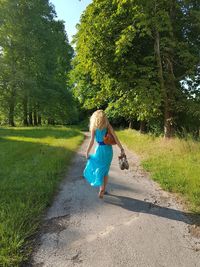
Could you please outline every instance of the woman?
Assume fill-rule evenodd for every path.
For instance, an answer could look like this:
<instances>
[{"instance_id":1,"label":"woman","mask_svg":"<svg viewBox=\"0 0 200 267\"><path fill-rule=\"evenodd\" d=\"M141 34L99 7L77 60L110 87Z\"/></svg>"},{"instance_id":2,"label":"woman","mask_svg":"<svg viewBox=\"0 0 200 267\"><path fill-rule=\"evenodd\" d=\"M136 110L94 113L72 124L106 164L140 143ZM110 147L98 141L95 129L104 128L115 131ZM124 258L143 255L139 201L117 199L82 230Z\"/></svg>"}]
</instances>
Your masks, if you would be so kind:
<instances>
[{"instance_id":1,"label":"woman","mask_svg":"<svg viewBox=\"0 0 200 267\"><path fill-rule=\"evenodd\" d=\"M124 150L111 125L110 124L103 110L96 110L92 115L90 119L90 130L91 136L89 144L86 153L87 163L83 173L84 178L93 186L99 186L100 188L99 194L99 198L103 198L104 193L108 182L108 174L113 156L113 152L112 145L106 145L103 141L106 134L109 129L113 136L118 146L121 150L122 155L124 152ZM98 144L94 152L96 153L88 155L94 143L94 138Z\"/></svg>"}]
</instances>

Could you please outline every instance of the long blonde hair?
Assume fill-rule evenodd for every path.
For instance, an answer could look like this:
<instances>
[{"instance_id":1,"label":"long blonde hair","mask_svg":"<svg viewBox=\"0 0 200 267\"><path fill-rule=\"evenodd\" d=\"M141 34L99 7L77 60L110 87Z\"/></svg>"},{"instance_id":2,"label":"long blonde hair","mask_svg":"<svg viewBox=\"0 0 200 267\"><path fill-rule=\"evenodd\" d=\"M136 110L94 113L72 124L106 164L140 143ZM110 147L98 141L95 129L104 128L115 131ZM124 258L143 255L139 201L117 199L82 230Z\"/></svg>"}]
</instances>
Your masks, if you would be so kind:
<instances>
[{"instance_id":1,"label":"long blonde hair","mask_svg":"<svg viewBox=\"0 0 200 267\"><path fill-rule=\"evenodd\" d=\"M90 118L90 131L94 130L98 129L97 128L102 130L103 128L107 128L109 123L107 118L106 115L103 110L98 110L94 112Z\"/></svg>"}]
</instances>

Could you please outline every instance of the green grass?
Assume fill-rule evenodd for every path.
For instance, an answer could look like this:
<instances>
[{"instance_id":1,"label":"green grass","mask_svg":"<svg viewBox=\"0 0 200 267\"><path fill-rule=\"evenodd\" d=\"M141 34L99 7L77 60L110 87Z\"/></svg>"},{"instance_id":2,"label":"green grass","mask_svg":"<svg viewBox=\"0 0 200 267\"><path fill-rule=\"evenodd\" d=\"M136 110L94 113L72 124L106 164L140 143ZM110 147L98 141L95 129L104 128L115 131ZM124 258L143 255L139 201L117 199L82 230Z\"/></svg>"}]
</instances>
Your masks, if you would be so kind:
<instances>
[{"instance_id":1,"label":"green grass","mask_svg":"<svg viewBox=\"0 0 200 267\"><path fill-rule=\"evenodd\" d=\"M53 127L41 128L0 128L0 266L19 266L21 262L27 259L31 251L31 237L36 232L41 221L41 215L45 208L51 204L52 198L55 193L59 183L63 178L74 152L82 141L83 137L79 130L62 127Z\"/></svg>"},{"instance_id":2,"label":"green grass","mask_svg":"<svg viewBox=\"0 0 200 267\"><path fill-rule=\"evenodd\" d=\"M187 207L194 212L200 213L200 143L192 140L183 140L176 138L168 140L164 139L161 137L155 137L148 135L143 135L136 131L132 130L124 130L122 131L118 131L118 135L121 141L127 145L127 147L134 151L141 156L143 166L147 171L151 172L151 177L155 180L159 182L164 189L173 192L180 193L184 198L189 206Z\"/></svg>"}]
</instances>

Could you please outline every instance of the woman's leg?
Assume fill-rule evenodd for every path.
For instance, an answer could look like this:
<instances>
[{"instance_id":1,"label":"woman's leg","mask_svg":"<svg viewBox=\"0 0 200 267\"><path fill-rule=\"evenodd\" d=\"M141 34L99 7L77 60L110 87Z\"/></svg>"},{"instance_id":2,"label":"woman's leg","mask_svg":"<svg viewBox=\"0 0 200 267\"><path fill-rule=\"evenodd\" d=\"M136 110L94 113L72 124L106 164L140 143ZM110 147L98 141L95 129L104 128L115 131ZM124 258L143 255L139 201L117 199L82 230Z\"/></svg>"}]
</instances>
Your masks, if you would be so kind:
<instances>
[{"instance_id":1,"label":"woman's leg","mask_svg":"<svg viewBox=\"0 0 200 267\"><path fill-rule=\"evenodd\" d=\"M104 179L104 191L106 191L106 187L108 182L108 176L105 176Z\"/></svg>"},{"instance_id":2,"label":"woman's leg","mask_svg":"<svg viewBox=\"0 0 200 267\"><path fill-rule=\"evenodd\" d=\"M104 182L102 186L100 186L99 197L99 198L103 198L104 192L106 191L106 187L108 182L108 176L104 176Z\"/></svg>"},{"instance_id":3,"label":"woman's leg","mask_svg":"<svg viewBox=\"0 0 200 267\"><path fill-rule=\"evenodd\" d=\"M104 192L105 190L104 183L101 187L100 185L99 198L103 198Z\"/></svg>"}]
</instances>

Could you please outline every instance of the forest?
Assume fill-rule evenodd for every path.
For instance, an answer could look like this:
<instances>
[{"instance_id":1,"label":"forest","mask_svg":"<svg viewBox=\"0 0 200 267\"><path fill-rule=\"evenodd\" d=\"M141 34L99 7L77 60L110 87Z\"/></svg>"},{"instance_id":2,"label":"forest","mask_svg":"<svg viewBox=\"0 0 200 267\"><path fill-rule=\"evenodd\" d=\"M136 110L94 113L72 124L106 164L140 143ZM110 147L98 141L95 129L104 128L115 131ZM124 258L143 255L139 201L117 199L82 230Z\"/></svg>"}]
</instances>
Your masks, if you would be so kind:
<instances>
[{"instance_id":1,"label":"forest","mask_svg":"<svg viewBox=\"0 0 200 267\"><path fill-rule=\"evenodd\" d=\"M28 1L22 0L5 0L0 2L0 125L21 125L62 124L66 125L79 123L94 110L100 108L105 110L110 120L117 126L127 126L138 129L142 132L151 132L169 137L178 134L190 133L195 137L199 137L200 119L200 56L199 52L200 42L200 0L153 0L149 1L139 0L94 0L86 9L77 25L77 33L74 37L72 44L69 44L63 21L57 20L54 6L47 0Z\"/></svg>"}]
</instances>

